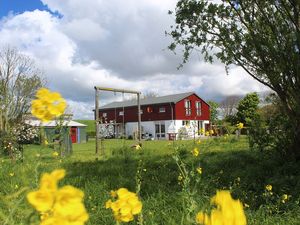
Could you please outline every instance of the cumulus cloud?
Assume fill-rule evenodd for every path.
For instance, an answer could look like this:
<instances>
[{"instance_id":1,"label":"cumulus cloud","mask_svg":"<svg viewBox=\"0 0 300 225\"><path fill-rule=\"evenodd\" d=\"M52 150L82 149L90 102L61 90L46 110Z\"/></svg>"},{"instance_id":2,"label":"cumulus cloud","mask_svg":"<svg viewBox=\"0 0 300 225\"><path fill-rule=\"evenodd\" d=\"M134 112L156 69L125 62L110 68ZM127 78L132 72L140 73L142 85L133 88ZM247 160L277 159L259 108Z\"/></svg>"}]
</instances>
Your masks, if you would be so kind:
<instances>
[{"instance_id":1,"label":"cumulus cloud","mask_svg":"<svg viewBox=\"0 0 300 225\"><path fill-rule=\"evenodd\" d=\"M221 63L210 64L204 63L201 56L194 57L180 70L176 70L181 60L180 55L175 55L166 49L171 40L163 34L173 22L174 18L170 17L166 11L174 9L177 0L167 0L163 1L157 0L130 0L126 1L116 0L107 1L103 0L88 0L84 1L78 0L41 0L50 10L44 11L37 10L15 15L10 15L0 21L0 42L15 46L36 60L39 67L44 71L51 89L61 92L67 99L76 118L92 118L92 112L94 97L94 86L102 86L138 90L144 92L154 92L162 95L190 91L195 91L205 99L217 99L227 95L236 94L244 94L251 91L258 91L263 87L252 79L241 69L237 67L232 69L228 77L225 73L224 67ZM120 95L116 96L112 93L101 93L102 104L121 99Z\"/></svg>"}]
</instances>

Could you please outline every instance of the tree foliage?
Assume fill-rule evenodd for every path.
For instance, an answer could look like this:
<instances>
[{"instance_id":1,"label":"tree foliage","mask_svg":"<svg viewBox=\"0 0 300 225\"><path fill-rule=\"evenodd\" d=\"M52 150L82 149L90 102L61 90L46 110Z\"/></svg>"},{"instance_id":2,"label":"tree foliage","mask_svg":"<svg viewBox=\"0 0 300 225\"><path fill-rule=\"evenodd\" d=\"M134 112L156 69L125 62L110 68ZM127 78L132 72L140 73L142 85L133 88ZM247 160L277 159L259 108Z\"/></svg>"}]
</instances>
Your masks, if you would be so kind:
<instances>
[{"instance_id":1,"label":"tree foliage","mask_svg":"<svg viewBox=\"0 0 300 225\"><path fill-rule=\"evenodd\" d=\"M250 122L247 122L251 120L257 115L258 115L257 113L259 101L259 97L258 97L257 93L249 93L240 101L237 108L237 112L236 117L238 122L241 122L247 125Z\"/></svg>"},{"instance_id":2,"label":"tree foliage","mask_svg":"<svg viewBox=\"0 0 300 225\"><path fill-rule=\"evenodd\" d=\"M32 100L36 91L43 85L43 81L41 77L41 72L34 65L34 61L27 56L22 54L16 49L9 47L5 47L0 50L0 130L7 131L12 123L14 123L20 119L24 113L27 113L30 107L31 100Z\"/></svg>"},{"instance_id":3,"label":"tree foliage","mask_svg":"<svg viewBox=\"0 0 300 225\"><path fill-rule=\"evenodd\" d=\"M210 108L210 121L212 124L216 124L216 123L218 119L218 113L217 108L218 110L219 104L217 102L211 101L206 102L209 104Z\"/></svg>"},{"instance_id":4,"label":"tree foliage","mask_svg":"<svg viewBox=\"0 0 300 225\"><path fill-rule=\"evenodd\" d=\"M220 2L205 0L179 0L175 12L176 20L176 24L170 33L174 41L169 47L172 51L179 45L184 47L183 63L188 60L193 50L199 51L204 54L206 60L212 62L215 57L225 64L226 68L230 65L236 65L241 67L252 77L261 83L267 86L277 94L290 121L293 121L291 129L293 134L290 138L293 139L292 144L289 148L300 158L300 94L299 90L300 86L300 1L296 0L278 0L274 1L242 0L224 0Z\"/></svg>"}]
</instances>

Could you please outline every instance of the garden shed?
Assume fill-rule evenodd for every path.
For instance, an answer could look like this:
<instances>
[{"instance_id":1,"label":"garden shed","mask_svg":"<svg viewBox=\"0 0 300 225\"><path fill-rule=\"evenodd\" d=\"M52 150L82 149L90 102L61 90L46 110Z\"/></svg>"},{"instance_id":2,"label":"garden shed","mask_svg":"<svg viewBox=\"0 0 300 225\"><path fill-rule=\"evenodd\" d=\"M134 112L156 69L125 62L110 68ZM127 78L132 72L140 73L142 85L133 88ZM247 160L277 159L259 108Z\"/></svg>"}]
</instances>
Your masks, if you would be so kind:
<instances>
[{"instance_id":1,"label":"garden shed","mask_svg":"<svg viewBox=\"0 0 300 225\"><path fill-rule=\"evenodd\" d=\"M64 122L63 120L63 125L67 128L66 130L66 134L69 134L70 139L72 143L85 143L87 138L86 129L87 125L79 123L75 121L71 120L65 120ZM50 142L53 142L53 139L55 135L56 129L56 123L55 121L43 122L37 119L29 119L24 121L26 122L24 123L31 125L31 126L40 127L44 128L44 133L47 138Z\"/></svg>"}]
</instances>

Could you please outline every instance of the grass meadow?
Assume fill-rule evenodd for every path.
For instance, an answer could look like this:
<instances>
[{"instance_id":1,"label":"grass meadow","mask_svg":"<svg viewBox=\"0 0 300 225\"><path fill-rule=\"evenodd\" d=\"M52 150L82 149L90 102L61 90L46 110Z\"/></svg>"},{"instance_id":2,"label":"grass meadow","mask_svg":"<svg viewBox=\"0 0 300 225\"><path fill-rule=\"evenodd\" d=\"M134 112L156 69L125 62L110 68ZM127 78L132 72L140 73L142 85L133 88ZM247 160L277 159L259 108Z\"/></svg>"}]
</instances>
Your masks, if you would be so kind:
<instances>
[{"instance_id":1,"label":"grass meadow","mask_svg":"<svg viewBox=\"0 0 300 225\"><path fill-rule=\"evenodd\" d=\"M137 150L129 147L135 143L129 140L104 140L105 156L95 160L95 141L91 140L85 144L73 144L73 155L66 158L53 157L53 149L37 145L29 145L25 147L24 156L24 162L17 162L13 163L3 156L0 156L0 225L31 224L37 216L35 211L27 202L25 193L38 188L41 174L59 168L64 168L67 172L66 177L60 182L60 186L69 184L81 189L85 193L84 202L90 217L87 224L103 224L107 225L116 224L110 209L105 209L104 204L110 197L110 191L123 187L135 192L137 187L137 171L139 171L140 195L143 205L141 224L154 225L160 225L195 224L195 215L200 210L209 209L210 199L216 191L222 189L231 190L233 197L239 199L243 202L248 224L274 225L279 224L285 225L300 224L300 165L296 163L285 162L274 152L264 152L250 151L246 136L239 138L231 137L227 138L212 138L201 140L200 144L190 141L145 141L141 150ZM189 175L187 183L184 179L178 179L181 173L174 157L174 153L180 159ZM199 148L200 154L196 157L190 153L195 146ZM195 172L197 167L202 167L202 175ZM268 191L264 188L269 184L272 185L272 192ZM282 195L287 194L289 198L283 202ZM136 220L128 224L139 224ZM187 217L187 209L191 211Z\"/></svg>"}]
</instances>

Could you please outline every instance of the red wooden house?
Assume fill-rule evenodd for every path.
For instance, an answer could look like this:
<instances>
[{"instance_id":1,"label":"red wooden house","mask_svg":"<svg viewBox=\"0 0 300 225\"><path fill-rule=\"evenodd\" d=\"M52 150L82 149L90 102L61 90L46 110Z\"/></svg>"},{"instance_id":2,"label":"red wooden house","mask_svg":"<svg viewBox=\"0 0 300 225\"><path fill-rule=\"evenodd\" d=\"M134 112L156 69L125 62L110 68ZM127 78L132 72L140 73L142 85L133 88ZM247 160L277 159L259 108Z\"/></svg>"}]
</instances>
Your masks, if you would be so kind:
<instances>
[{"instance_id":1,"label":"red wooden house","mask_svg":"<svg viewBox=\"0 0 300 225\"><path fill-rule=\"evenodd\" d=\"M181 133L185 128L187 135L200 135L198 131L202 128L206 129L207 124L209 124L210 113L210 109L208 104L196 94L192 91L187 93L183 93L165 96L155 97L150 97L140 100L141 108L141 123L143 136L158 139L163 139L169 137L171 133ZM115 102L102 106L99 110L99 117L101 117L103 121L112 122L114 125L114 132L116 137L123 135L128 136L134 136L137 130L138 113L137 100L126 100L128 101Z\"/></svg>"}]
</instances>

